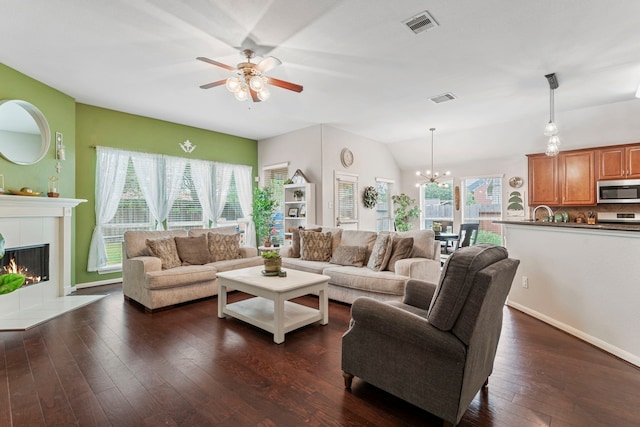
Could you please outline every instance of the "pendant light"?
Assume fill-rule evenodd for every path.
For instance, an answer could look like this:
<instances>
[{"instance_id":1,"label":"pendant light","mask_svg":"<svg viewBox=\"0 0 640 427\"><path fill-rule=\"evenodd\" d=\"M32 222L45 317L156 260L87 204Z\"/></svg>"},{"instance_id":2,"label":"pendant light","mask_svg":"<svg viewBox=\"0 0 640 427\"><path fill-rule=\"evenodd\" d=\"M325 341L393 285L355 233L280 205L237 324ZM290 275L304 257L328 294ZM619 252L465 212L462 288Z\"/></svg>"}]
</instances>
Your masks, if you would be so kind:
<instances>
[{"instance_id":1,"label":"pendant light","mask_svg":"<svg viewBox=\"0 0 640 427\"><path fill-rule=\"evenodd\" d=\"M548 156L556 156L559 152L560 139L558 136L558 129L555 122L554 111L554 92L559 86L555 73L544 75L547 79L550 87L550 118L544 130L544 135L549 137L545 153Z\"/></svg>"},{"instance_id":2,"label":"pendant light","mask_svg":"<svg viewBox=\"0 0 640 427\"><path fill-rule=\"evenodd\" d=\"M417 171L416 175L425 179L427 181L420 183L416 183L416 187L427 184L431 183L435 183L441 187L448 187L448 184L440 182L439 181L442 177L449 176L451 172L447 171L442 175L434 170L434 134L435 128L430 128L431 134L431 169L425 172Z\"/></svg>"}]
</instances>

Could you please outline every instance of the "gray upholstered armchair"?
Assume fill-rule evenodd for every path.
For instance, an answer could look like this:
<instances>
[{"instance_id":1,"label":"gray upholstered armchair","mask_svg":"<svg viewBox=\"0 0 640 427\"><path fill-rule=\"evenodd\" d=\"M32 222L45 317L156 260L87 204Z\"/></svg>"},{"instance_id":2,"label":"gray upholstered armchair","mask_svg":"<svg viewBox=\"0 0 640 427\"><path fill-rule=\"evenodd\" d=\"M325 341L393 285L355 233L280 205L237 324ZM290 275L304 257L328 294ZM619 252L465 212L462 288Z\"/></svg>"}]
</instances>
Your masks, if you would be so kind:
<instances>
[{"instance_id":1,"label":"gray upholstered armchair","mask_svg":"<svg viewBox=\"0 0 640 427\"><path fill-rule=\"evenodd\" d=\"M486 384L491 373L502 325L503 307L520 261L509 258L505 247L481 244L461 249L453 253L445 265L438 285L412 279L407 283L403 302L384 303L364 297L356 299L352 306L352 322L342 341L342 367L346 388L350 389L354 375L363 380L442 418L446 423L457 424L479 390Z\"/></svg>"}]
</instances>

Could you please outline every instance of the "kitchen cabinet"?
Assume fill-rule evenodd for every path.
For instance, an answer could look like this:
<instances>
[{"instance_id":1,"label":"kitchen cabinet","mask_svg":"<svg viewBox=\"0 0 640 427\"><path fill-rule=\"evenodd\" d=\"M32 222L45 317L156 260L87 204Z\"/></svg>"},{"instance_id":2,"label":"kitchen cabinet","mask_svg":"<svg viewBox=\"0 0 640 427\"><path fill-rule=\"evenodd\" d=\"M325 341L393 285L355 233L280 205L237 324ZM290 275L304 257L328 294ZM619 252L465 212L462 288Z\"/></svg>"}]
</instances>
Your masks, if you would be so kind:
<instances>
[{"instance_id":1,"label":"kitchen cabinet","mask_svg":"<svg viewBox=\"0 0 640 427\"><path fill-rule=\"evenodd\" d=\"M315 184L311 183L304 183L300 184L284 184L284 229L285 243L290 244L293 230L302 227L306 227L310 224L315 224Z\"/></svg>"},{"instance_id":2,"label":"kitchen cabinet","mask_svg":"<svg viewBox=\"0 0 640 427\"><path fill-rule=\"evenodd\" d=\"M583 206L596 204L595 150L575 150L560 153L557 157L550 157L543 154L528 155L530 205L538 205L543 204L555 206L562 205L569 205Z\"/></svg>"},{"instance_id":3,"label":"kitchen cabinet","mask_svg":"<svg viewBox=\"0 0 640 427\"><path fill-rule=\"evenodd\" d=\"M640 144L627 145L601 148L597 150L598 180L626 179L631 179L640 178Z\"/></svg>"}]
</instances>

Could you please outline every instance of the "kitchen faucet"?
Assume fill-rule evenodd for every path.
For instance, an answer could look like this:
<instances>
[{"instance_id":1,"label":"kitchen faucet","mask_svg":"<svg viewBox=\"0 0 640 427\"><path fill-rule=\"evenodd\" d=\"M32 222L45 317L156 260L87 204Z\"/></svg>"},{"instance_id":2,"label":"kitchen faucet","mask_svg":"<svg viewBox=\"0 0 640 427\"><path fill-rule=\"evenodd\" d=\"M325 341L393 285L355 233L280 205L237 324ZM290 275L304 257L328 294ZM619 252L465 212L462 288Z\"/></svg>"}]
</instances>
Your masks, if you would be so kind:
<instances>
[{"instance_id":1,"label":"kitchen faucet","mask_svg":"<svg viewBox=\"0 0 640 427\"><path fill-rule=\"evenodd\" d=\"M535 207L532 214L532 219L535 223L536 219L536 213L539 208L543 208L546 209L549 217L549 221L552 222L553 222L553 212L550 207L549 207L546 205L539 205Z\"/></svg>"}]
</instances>

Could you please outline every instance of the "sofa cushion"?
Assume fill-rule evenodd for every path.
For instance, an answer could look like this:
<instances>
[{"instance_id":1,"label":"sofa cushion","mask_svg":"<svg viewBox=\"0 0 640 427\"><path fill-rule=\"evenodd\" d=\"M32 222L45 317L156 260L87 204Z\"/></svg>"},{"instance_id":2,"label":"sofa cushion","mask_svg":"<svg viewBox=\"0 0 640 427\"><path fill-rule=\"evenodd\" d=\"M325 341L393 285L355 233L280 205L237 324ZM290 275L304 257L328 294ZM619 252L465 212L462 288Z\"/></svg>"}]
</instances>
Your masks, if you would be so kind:
<instances>
[{"instance_id":1,"label":"sofa cushion","mask_svg":"<svg viewBox=\"0 0 640 427\"><path fill-rule=\"evenodd\" d=\"M211 281L215 280L217 276L216 268L210 265L204 265L200 266L195 265L191 266L180 266L167 270L155 271L146 273L145 278L146 286L152 290L169 288L192 285L196 283Z\"/></svg>"},{"instance_id":2,"label":"sofa cushion","mask_svg":"<svg viewBox=\"0 0 640 427\"><path fill-rule=\"evenodd\" d=\"M491 264L508 257L508 252L504 247L486 244L481 244L473 246L466 247L454 252L448 259L433 297L429 308L428 319L429 323L441 330L448 331L453 327L461 310L465 303L478 272Z\"/></svg>"},{"instance_id":3,"label":"sofa cushion","mask_svg":"<svg viewBox=\"0 0 640 427\"><path fill-rule=\"evenodd\" d=\"M148 250L146 244L146 239L161 238L179 236L186 236L187 232L184 230L174 230L170 231L126 231L124 234L124 246L126 250L127 259L142 256L150 256L151 254Z\"/></svg>"},{"instance_id":4,"label":"sofa cushion","mask_svg":"<svg viewBox=\"0 0 640 427\"><path fill-rule=\"evenodd\" d=\"M377 237L367 264L367 267L375 271L380 271L385 269L391 255L393 240L393 236L388 232L380 232Z\"/></svg>"},{"instance_id":5,"label":"sofa cushion","mask_svg":"<svg viewBox=\"0 0 640 427\"><path fill-rule=\"evenodd\" d=\"M213 266L218 272L222 272L232 270L257 266L263 265L264 263L262 256L253 256L249 257L229 260L218 261L208 264L209 266Z\"/></svg>"},{"instance_id":6,"label":"sofa cushion","mask_svg":"<svg viewBox=\"0 0 640 427\"><path fill-rule=\"evenodd\" d=\"M222 234L211 232L207 233L209 251L213 262L240 258L240 234Z\"/></svg>"},{"instance_id":7,"label":"sofa cushion","mask_svg":"<svg viewBox=\"0 0 640 427\"><path fill-rule=\"evenodd\" d=\"M219 234L230 234L234 235L238 233L236 226L225 226L221 227L196 229L190 229L188 233L189 236L193 236L206 235L210 232L213 232Z\"/></svg>"},{"instance_id":8,"label":"sofa cushion","mask_svg":"<svg viewBox=\"0 0 640 427\"><path fill-rule=\"evenodd\" d=\"M211 261L211 258L207 242L207 236L203 234L196 237L176 237L174 238L178 254L182 262L182 265L202 265Z\"/></svg>"},{"instance_id":9,"label":"sofa cushion","mask_svg":"<svg viewBox=\"0 0 640 427\"><path fill-rule=\"evenodd\" d=\"M146 239L146 245L151 255L161 259L161 266L162 270L171 269L182 265L178 255L174 237L164 237L166 238Z\"/></svg>"},{"instance_id":10,"label":"sofa cushion","mask_svg":"<svg viewBox=\"0 0 640 427\"><path fill-rule=\"evenodd\" d=\"M292 245L291 250L288 257L296 258L300 258L300 229L296 229L292 231ZM308 228L302 230L307 231L321 232L323 228L318 227L316 228Z\"/></svg>"},{"instance_id":11,"label":"sofa cushion","mask_svg":"<svg viewBox=\"0 0 640 427\"><path fill-rule=\"evenodd\" d=\"M435 233L431 230L411 230L404 232L398 232L397 235L402 238L411 237L414 239L413 250L411 257L435 259L436 255L434 252Z\"/></svg>"},{"instance_id":12,"label":"sofa cushion","mask_svg":"<svg viewBox=\"0 0 640 427\"><path fill-rule=\"evenodd\" d=\"M368 268L364 268L345 266L332 266L323 270L321 273L330 277L329 284L350 289L355 289L380 294L384 294L400 296L404 295L404 287L408 277L395 274L394 272L384 271L376 272Z\"/></svg>"},{"instance_id":13,"label":"sofa cushion","mask_svg":"<svg viewBox=\"0 0 640 427\"><path fill-rule=\"evenodd\" d=\"M330 232L332 235L332 255L336 249L340 244L341 242L341 238L343 230L342 228L332 227L322 227L321 230L323 233Z\"/></svg>"},{"instance_id":14,"label":"sofa cushion","mask_svg":"<svg viewBox=\"0 0 640 427\"><path fill-rule=\"evenodd\" d=\"M330 267L335 267L335 265L328 262L311 261L303 260L300 258L282 258L282 267L286 269L293 269L306 272L318 274L322 274L324 269Z\"/></svg>"},{"instance_id":15,"label":"sofa cushion","mask_svg":"<svg viewBox=\"0 0 640 427\"><path fill-rule=\"evenodd\" d=\"M328 262L331 257L332 237L331 233L321 233L309 231L300 231L300 258L304 260L315 261L321 261Z\"/></svg>"},{"instance_id":16,"label":"sofa cushion","mask_svg":"<svg viewBox=\"0 0 640 427\"><path fill-rule=\"evenodd\" d=\"M341 238L341 244L348 246L367 246L367 254L365 258L365 266L367 263L369 258L378 234L378 233L374 231L352 230L348 230L344 229Z\"/></svg>"},{"instance_id":17,"label":"sofa cushion","mask_svg":"<svg viewBox=\"0 0 640 427\"><path fill-rule=\"evenodd\" d=\"M362 267L364 264L364 260L366 256L366 246L350 246L340 245L333 251L330 263L335 264L347 266Z\"/></svg>"},{"instance_id":18,"label":"sofa cushion","mask_svg":"<svg viewBox=\"0 0 640 427\"><path fill-rule=\"evenodd\" d=\"M393 243L390 257L386 268L388 271L395 272L395 264L398 260L405 259L411 257L413 249L413 245L414 239L411 237L407 237L403 238L397 235L395 235L393 239Z\"/></svg>"}]
</instances>

